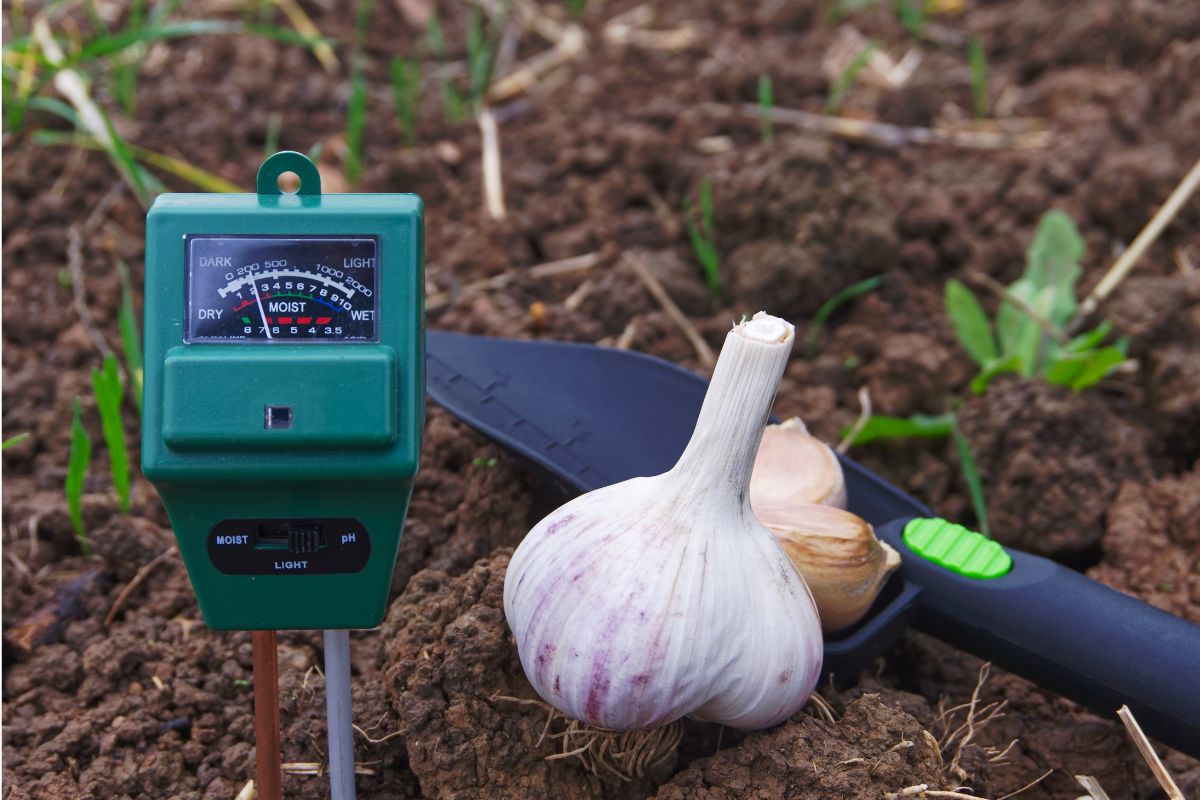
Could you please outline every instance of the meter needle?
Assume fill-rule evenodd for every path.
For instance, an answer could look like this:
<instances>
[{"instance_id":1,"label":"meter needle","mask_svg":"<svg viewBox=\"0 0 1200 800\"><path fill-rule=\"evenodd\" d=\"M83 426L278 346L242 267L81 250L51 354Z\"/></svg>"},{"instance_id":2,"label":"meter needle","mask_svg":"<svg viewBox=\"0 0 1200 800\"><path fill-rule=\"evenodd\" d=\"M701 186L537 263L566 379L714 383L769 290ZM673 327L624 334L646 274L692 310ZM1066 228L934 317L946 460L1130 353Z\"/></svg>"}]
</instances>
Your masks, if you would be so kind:
<instances>
[{"instance_id":1,"label":"meter needle","mask_svg":"<svg viewBox=\"0 0 1200 800\"><path fill-rule=\"evenodd\" d=\"M272 339L272 336L270 332L270 327L267 321L261 298L258 293L257 287L255 281L252 279L250 283L263 323L264 329L267 339Z\"/></svg>"}]
</instances>

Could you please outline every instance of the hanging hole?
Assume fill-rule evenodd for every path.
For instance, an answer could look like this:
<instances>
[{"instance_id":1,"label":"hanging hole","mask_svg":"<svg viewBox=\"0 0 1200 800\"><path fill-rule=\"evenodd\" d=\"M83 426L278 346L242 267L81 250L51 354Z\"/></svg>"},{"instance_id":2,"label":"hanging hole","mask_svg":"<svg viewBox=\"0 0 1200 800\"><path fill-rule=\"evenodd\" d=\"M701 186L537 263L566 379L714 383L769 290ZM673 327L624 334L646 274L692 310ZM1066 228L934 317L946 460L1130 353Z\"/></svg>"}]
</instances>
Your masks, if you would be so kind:
<instances>
[{"instance_id":1,"label":"hanging hole","mask_svg":"<svg viewBox=\"0 0 1200 800\"><path fill-rule=\"evenodd\" d=\"M293 194L297 193L300 187L300 176L296 173L291 171L287 171L279 174L276 182L280 191L285 194Z\"/></svg>"}]
</instances>

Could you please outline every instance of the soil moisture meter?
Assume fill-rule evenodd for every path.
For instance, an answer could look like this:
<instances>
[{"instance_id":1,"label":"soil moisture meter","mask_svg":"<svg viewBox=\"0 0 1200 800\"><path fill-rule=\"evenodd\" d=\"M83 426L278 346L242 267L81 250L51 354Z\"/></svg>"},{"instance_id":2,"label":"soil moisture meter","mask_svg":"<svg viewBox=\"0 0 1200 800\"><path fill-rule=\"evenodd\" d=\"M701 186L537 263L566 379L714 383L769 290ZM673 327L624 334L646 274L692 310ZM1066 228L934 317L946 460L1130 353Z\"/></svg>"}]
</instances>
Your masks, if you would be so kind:
<instances>
[{"instance_id":1,"label":"soil moisture meter","mask_svg":"<svg viewBox=\"0 0 1200 800\"><path fill-rule=\"evenodd\" d=\"M417 463L425 406L421 200L410 194L321 194L319 173L305 156L287 151L270 157L259 170L256 194L164 194L155 201L147 221L145 382L142 467L163 498L207 625L216 629L313 629L374 627L381 622ZM300 176L300 189L294 194L281 193L276 181L287 171Z\"/></svg>"}]
</instances>

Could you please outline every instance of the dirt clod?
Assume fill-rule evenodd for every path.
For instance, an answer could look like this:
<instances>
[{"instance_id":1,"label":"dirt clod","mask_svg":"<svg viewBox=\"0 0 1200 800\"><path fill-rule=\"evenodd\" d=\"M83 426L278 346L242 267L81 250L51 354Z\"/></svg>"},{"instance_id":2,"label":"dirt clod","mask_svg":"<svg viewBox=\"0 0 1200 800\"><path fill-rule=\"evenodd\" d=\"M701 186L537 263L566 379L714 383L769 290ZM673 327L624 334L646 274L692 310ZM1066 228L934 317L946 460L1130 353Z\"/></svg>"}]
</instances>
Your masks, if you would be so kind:
<instances>
[{"instance_id":1,"label":"dirt clod","mask_svg":"<svg viewBox=\"0 0 1200 800\"><path fill-rule=\"evenodd\" d=\"M1008 379L992 383L985 395L970 399L959 414L959 424L968 441L984 484L989 520L996 539L1032 553L1065 557L1085 555L1096 548L1104 532L1104 514L1124 479L1144 479L1150 475L1150 435L1144 427L1114 412L1093 393L1077 393L1036 380Z\"/></svg>"}]
</instances>

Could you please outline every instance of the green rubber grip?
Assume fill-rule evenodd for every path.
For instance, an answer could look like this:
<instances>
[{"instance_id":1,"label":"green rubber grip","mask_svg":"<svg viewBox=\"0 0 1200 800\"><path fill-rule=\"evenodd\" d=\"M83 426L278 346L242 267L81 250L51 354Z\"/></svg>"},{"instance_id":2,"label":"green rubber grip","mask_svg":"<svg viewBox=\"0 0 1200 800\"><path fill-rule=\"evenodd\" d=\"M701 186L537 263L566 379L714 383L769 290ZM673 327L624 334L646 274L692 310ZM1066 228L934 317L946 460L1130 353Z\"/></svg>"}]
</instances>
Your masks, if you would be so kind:
<instances>
[{"instance_id":1,"label":"green rubber grip","mask_svg":"<svg viewBox=\"0 0 1200 800\"><path fill-rule=\"evenodd\" d=\"M999 544L978 533L959 525L940 518L914 518L906 524L903 531L903 542L916 554L962 576L977 579L993 579L1007 574L1012 569L1012 558Z\"/></svg>"}]
</instances>

